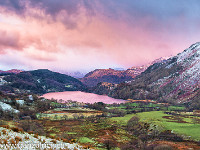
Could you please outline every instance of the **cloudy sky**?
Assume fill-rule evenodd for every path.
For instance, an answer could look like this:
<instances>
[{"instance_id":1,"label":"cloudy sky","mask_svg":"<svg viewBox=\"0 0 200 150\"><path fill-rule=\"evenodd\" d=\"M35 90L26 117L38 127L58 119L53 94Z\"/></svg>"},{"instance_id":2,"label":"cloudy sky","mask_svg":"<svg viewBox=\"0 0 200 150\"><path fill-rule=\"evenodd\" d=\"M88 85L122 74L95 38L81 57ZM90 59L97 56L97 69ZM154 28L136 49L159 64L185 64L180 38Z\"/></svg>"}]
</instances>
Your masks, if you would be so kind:
<instances>
[{"instance_id":1,"label":"cloudy sky","mask_svg":"<svg viewBox=\"0 0 200 150\"><path fill-rule=\"evenodd\" d=\"M121 67L126 68L141 65L163 56L175 55L187 48L194 43L200 41L200 0L0 0L0 70L5 70L15 68L29 70L33 69L46 68L56 71L64 72L79 71L89 71L98 68L106 68Z\"/></svg>"}]
</instances>

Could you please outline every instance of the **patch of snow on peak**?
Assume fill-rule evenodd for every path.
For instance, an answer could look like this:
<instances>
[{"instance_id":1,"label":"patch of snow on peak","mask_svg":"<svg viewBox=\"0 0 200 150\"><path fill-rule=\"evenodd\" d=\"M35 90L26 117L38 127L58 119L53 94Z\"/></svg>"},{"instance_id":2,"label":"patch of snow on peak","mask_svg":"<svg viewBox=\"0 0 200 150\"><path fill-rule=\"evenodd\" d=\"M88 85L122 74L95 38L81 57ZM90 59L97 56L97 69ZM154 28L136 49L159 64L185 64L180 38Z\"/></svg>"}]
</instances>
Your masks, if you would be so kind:
<instances>
[{"instance_id":1,"label":"patch of snow on peak","mask_svg":"<svg viewBox=\"0 0 200 150\"><path fill-rule=\"evenodd\" d=\"M184 52L178 54L177 63L182 64L184 63L184 66L189 64L186 63L189 63L193 61L193 60L197 58L198 59L199 59L198 57L200 54L200 42L195 44L194 44L187 49L183 51Z\"/></svg>"}]
</instances>

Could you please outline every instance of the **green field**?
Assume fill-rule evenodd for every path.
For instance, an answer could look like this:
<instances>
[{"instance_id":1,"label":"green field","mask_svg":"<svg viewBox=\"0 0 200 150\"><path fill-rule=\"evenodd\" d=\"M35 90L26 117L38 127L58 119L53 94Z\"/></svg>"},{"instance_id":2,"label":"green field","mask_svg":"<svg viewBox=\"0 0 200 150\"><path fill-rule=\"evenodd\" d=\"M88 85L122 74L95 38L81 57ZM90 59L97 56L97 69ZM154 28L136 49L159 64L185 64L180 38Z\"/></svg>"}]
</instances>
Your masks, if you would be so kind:
<instances>
[{"instance_id":1,"label":"green field","mask_svg":"<svg viewBox=\"0 0 200 150\"><path fill-rule=\"evenodd\" d=\"M125 115L124 117L112 117L111 120L114 121L115 121L121 124L122 125L126 125L129 120L134 116L137 114L127 114L129 115Z\"/></svg>"},{"instance_id":2,"label":"green field","mask_svg":"<svg viewBox=\"0 0 200 150\"><path fill-rule=\"evenodd\" d=\"M37 118L41 120L43 119L54 120L65 120L72 119L80 117L84 118L85 117L90 117L100 115L102 115L102 112L90 109L76 108L72 108L68 109L64 108L59 108L51 110L45 112L36 114Z\"/></svg>"},{"instance_id":3,"label":"green field","mask_svg":"<svg viewBox=\"0 0 200 150\"><path fill-rule=\"evenodd\" d=\"M95 141L93 141L93 140L86 137L82 137L77 141L80 143L95 143Z\"/></svg>"},{"instance_id":4,"label":"green field","mask_svg":"<svg viewBox=\"0 0 200 150\"><path fill-rule=\"evenodd\" d=\"M150 112L145 112L134 114L130 114L126 115L123 117L115 117L111 118L112 121L116 121L121 124L125 126L129 119L130 119L135 115L139 117L141 122L145 122L157 125L166 130L171 130L175 133L179 134L180 135L184 135L188 137L186 138L190 137L195 140L200 140L200 123L195 122L194 120L195 118L200 119L200 117L195 117L189 116L191 117L181 116L174 116L165 114L163 111L154 111ZM163 118L164 116L169 118Z\"/></svg>"}]
</instances>

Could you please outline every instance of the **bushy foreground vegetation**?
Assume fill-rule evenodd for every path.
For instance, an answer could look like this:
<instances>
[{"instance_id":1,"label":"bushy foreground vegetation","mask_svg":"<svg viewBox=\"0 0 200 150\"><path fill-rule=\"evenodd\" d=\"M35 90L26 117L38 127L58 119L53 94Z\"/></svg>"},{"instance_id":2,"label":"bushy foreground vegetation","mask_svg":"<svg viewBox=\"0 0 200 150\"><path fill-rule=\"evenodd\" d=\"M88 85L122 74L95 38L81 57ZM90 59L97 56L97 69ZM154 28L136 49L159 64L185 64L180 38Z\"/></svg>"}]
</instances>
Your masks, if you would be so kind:
<instances>
[{"instance_id":1,"label":"bushy foreground vegetation","mask_svg":"<svg viewBox=\"0 0 200 150\"><path fill-rule=\"evenodd\" d=\"M124 150L141 149L147 149L151 150L156 149L177 149L184 145L187 148L200 149L198 142L200 139L200 134L198 129L200 128L200 118L198 112L187 112L187 108L183 105L175 106L168 104L152 102L130 102L122 104L113 104L111 105L102 103L86 104L70 101L64 103L60 103L54 100L49 100L33 95L10 95L1 93L1 102L8 104L14 109L19 111L18 113L14 113L13 111L1 109L1 122L0 120L1 127L8 128L15 132L27 132L34 135L35 137L40 136L45 136L54 140L70 143L77 143L85 148L92 149L120 149ZM18 100L23 100L23 104L18 102Z\"/></svg>"}]
</instances>

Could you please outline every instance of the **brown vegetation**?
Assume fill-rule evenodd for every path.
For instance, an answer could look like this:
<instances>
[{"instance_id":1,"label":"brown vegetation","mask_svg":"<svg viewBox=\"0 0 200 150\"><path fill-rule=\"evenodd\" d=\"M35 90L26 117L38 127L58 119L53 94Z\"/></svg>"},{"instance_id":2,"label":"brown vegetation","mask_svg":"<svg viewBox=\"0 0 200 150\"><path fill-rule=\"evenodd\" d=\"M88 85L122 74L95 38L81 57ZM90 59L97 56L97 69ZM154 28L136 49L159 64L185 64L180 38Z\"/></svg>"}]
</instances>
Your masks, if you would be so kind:
<instances>
[{"instance_id":1,"label":"brown vegetation","mask_svg":"<svg viewBox=\"0 0 200 150\"><path fill-rule=\"evenodd\" d=\"M8 125L0 125L0 127L2 127L8 129L11 127Z\"/></svg>"},{"instance_id":2,"label":"brown vegetation","mask_svg":"<svg viewBox=\"0 0 200 150\"><path fill-rule=\"evenodd\" d=\"M56 144L58 142L54 139L50 141L53 143Z\"/></svg>"},{"instance_id":3,"label":"brown vegetation","mask_svg":"<svg viewBox=\"0 0 200 150\"><path fill-rule=\"evenodd\" d=\"M12 144L16 144L15 140L14 139L10 139L10 143Z\"/></svg>"},{"instance_id":4,"label":"brown vegetation","mask_svg":"<svg viewBox=\"0 0 200 150\"><path fill-rule=\"evenodd\" d=\"M15 132L19 132L23 133L24 132L22 128L14 127L12 127L11 130L13 130Z\"/></svg>"},{"instance_id":5,"label":"brown vegetation","mask_svg":"<svg viewBox=\"0 0 200 150\"><path fill-rule=\"evenodd\" d=\"M6 130L2 130L3 135L4 134L7 134L7 131Z\"/></svg>"},{"instance_id":6,"label":"brown vegetation","mask_svg":"<svg viewBox=\"0 0 200 150\"><path fill-rule=\"evenodd\" d=\"M18 141L22 141L22 138L18 136L15 137L16 143Z\"/></svg>"}]
</instances>

